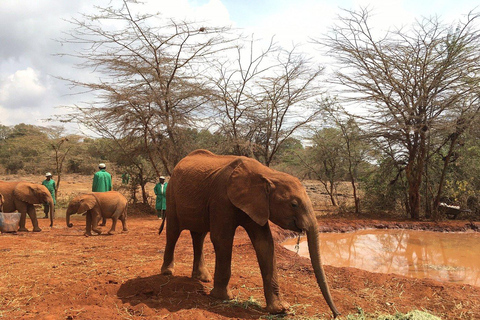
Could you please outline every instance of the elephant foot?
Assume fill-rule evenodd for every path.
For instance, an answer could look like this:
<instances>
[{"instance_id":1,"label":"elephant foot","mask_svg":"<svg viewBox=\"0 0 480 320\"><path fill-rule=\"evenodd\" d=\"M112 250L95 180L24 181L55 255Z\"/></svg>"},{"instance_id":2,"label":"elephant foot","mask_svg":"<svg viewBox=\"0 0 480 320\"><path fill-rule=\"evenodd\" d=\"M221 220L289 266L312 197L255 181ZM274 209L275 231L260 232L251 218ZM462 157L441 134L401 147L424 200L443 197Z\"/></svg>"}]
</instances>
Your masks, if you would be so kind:
<instances>
[{"instance_id":1,"label":"elephant foot","mask_svg":"<svg viewBox=\"0 0 480 320\"><path fill-rule=\"evenodd\" d=\"M33 231L34 232L40 232L43 230L41 229L37 227L38 228L34 228Z\"/></svg>"},{"instance_id":2,"label":"elephant foot","mask_svg":"<svg viewBox=\"0 0 480 320\"><path fill-rule=\"evenodd\" d=\"M226 288L219 288L215 287L210 291L210 295L215 298L222 300L229 300L233 299L233 295L228 287Z\"/></svg>"},{"instance_id":3,"label":"elephant foot","mask_svg":"<svg viewBox=\"0 0 480 320\"><path fill-rule=\"evenodd\" d=\"M174 273L174 268L172 267L162 267L161 272L162 275L173 275Z\"/></svg>"},{"instance_id":4,"label":"elephant foot","mask_svg":"<svg viewBox=\"0 0 480 320\"><path fill-rule=\"evenodd\" d=\"M84 235L86 237L92 236L92 234L90 233L85 232Z\"/></svg>"},{"instance_id":5,"label":"elephant foot","mask_svg":"<svg viewBox=\"0 0 480 320\"><path fill-rule=\"evenodd\" d=\"M110 232L109 230L107 234L109 235L113 235L116 233L114 231L110 230Z\"/></svg>"},{"instance_id":6,"label":"elephant foot","mask_svg":"<svg viewBox=\"0 0 480 320\"><path fill-rule=\"evenodd\" d=\"M21 227L17 230L20 232L28 232L29 230L28 229L24 227Z\"/></svg>"},{"instance_id":7,"label":"elephant foot","mask_svg":"<svg viewBox=\"0 0 480 320\"><path fill-rule=\"evenodd\" d=\"M203 270L197 270L192 272L192 278L199 280L203 282L210 282L212 281L212 277L209 272L205 269Z\"/></svg>"},{"instance_id":8,"label":"elephant foot","mask_svg":"<svg viewBox=\"0 0 480 320\"><path fill-rule=\"evenodd\" d=\"M100 223L102 224L98 224L98 226L105 226L107 224L104 223Z\"/></svg>"},{"instance_id":9,"label":"elephant foot","mask_svg":"<svg viewBox=\"0 0 480 320\"><path fill-rule=\"evenodd\" d=\"M287 312L289 308L289 304L286 302L282 301L278 299L274 302L269 304L267 304L266 311L270 313L271 314L283 314Z\"/></svg>"},{"instance_id":10,"label":"elephant foot","mask_svg":"<svg viewBox=\"0 0 480 320\"><path fill-rule=\"evenodd\" d=\"M103 232L99 229L92 229L92 231L99 235Z\"/></svg>"}]
</instances>

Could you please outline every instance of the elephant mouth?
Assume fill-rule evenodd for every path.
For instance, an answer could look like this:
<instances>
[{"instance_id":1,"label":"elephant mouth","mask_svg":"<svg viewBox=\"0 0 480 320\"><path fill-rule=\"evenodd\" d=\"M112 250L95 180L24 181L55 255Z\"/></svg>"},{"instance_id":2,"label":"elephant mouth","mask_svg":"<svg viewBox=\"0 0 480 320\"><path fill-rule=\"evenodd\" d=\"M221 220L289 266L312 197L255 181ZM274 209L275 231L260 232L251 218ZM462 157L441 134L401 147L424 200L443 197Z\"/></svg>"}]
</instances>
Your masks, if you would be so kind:
<instances>
[{"instance_id":1,"label":"elephant mouth","mask_svg":"<svg viewBox=\"0 0 480 320\"><path fill-rule=\"evenodd\" d=\"M307 230L303 229L305 228L300 228L299 225L298 227L295 219L293 222L293 228L292 226L291 230L294 231L301 233Z\"/></svg>"}]
</instances>

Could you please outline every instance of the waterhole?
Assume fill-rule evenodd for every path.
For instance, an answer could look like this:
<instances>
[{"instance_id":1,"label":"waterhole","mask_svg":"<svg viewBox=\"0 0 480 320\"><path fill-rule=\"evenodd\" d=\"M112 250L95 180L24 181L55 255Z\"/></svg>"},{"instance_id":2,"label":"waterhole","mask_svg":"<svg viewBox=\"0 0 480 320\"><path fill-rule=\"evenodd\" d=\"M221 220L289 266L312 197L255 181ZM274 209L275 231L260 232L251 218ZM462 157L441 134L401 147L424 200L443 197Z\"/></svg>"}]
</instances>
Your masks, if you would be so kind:
<instances>
[{"instance_id":1,"label":"waterhole","mask_svg":"<svg viewBox=\"0 0 480 320\"><path fill-rule=\"evenodd\" d=\"M377 273L393 273L416 278L429 278L437 280L480 286L480 234L474 233L444 233L423 231L401 230L363 230L350 233L320 233L320 250L323 264L339 267L353 267ZM308 248L306 238L302 238L298 250L299 255L308 257ZM283 245L287 248L296 252L297 239L289 239Z\"/></svg>"}]
</instances>

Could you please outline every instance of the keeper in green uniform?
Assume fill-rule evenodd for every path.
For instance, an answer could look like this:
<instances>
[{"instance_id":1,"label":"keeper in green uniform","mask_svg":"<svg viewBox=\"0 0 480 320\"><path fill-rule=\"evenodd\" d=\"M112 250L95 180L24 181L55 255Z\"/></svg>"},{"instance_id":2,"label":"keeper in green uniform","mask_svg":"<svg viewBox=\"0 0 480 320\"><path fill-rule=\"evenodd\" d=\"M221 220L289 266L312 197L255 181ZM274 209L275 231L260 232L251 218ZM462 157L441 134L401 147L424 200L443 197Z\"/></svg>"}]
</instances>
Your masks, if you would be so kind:
<instances>
[{"instance_id":1,"label":"keeper in green uniform","mask_svg":"<svg viewBox=\"0 0 480 320\"><path fill-rule=\"evenodd\" d=\"M160 182L156 184L154 188L154 192L156 195L156 208L158 219L163 219L165 214L166 206L166 197L167 183L165 182L165 178L164 176L160 176L159 181Z\"/></svg>"},{"instance_id":2,"label":"keeper in green uniform","mask_svg":"<svg viewBox=\"0 0 480 320\"><path fill-rule=\"evenodd\" d=\"M45 175L46 179L42 182L42 186L43 185L48 189L52 196L54 205L56 205L55 191L56 187L55 182L52 178L52 174L49 172L48 171ZM44 203L44 214L45 214L44 218L48 218L49 206L49 204L48 203Z\"/></svg>"},{"instance_id":3,"label":"keeper in green uniform","mask_svg":"<svg viewBox=\"0 0 480 320\"><path fill-rule=\"evenodd\" d=\"M104 163L100 163L98 167L99 171L94 174L92 186L92 192L104 192L111 191L112 189L112 179L110 174L106 170L106 166ZM99 226L105 226L106 224L106 219L102 217L102 222Z\"/></svg>"}]
</instances>

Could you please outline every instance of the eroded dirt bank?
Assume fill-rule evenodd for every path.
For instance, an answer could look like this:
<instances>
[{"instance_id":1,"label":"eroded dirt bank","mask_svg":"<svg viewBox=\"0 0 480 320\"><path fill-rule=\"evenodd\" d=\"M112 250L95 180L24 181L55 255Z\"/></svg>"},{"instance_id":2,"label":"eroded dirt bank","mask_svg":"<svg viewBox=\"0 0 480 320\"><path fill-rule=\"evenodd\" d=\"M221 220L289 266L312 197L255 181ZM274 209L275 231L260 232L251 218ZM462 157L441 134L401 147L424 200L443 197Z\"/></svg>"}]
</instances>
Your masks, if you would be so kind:
<instances>
[{"instance_id":1,"label":"eroded dirt bank","mask_svg":"<svg viewBox=\"0 0 480 320\"><path fill-rule=\"evenodd\" d=\"M130 233L105 236L84 237L85 217L76 217L73 229L66 228L64 219L56 219L54 229L49 229L47 220L41 220L42 233L0 234L0 318L9 319L237 319L257 319L268 316L261 307L265 305L261 278L254 251L245 232L239 228L236 236L233 255L231 287L235 296L235 301L224 302L209 298L208 293L212 286L191 279L192 246L189 234L184 231L177 245L176 256L176 276L159 276L166 236L157 234L160 221L151 216L129 218ZM425 310L444 319L480 319L480 287L443 283L430 280L411 279L391 274L375 274L352 268L339 268L324 266L337 307L345 315L356 312L360 308L367 312L384 312L393 314L397 311L405 312L415 309ZM316 284L309 260L295 255L278 244L276 248L281 292L284 298L292 307L286 319L299 319L310 317L330 319L330 312ZM470 231L478 230L479 223L464 221L450 221L439 223L382 221L378 220L357 220L326 217L319 220L323 230L344 232L359 228L380 227L411 228L427 230ZM214 273L214 248L206 237L205 254L209 270ZM289 234L280 231L275 238L280 239Z\"/></svg>"}]
</instances>

